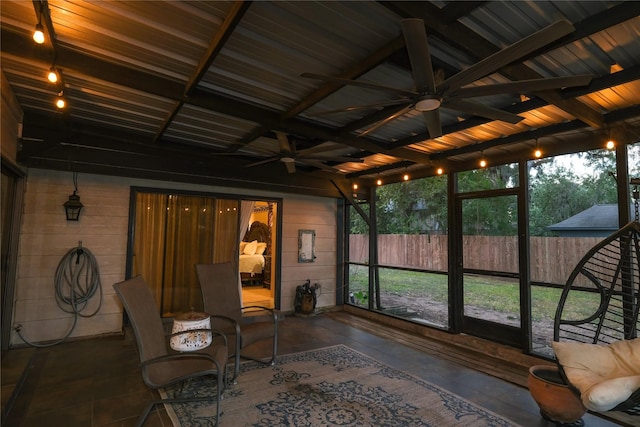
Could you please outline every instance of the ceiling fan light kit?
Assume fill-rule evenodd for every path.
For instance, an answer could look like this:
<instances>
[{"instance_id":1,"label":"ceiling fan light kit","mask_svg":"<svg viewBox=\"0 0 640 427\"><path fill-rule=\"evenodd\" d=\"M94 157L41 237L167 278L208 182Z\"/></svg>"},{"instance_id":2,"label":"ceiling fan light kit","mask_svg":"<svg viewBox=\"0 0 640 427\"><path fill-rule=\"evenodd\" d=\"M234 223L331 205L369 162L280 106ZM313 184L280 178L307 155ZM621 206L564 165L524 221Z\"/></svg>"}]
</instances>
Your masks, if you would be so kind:
<instances>
[{"instance_id":1,"label":"ceiling fan light kit","mask_svg":"<svg viewBox=\"0 0 640 427\"><path fill-rule=\"evenodd\" d=\"M421 112L433 111L439 108L441 104L441 99L437 97L433 96L426 96L421 99L415 104L415 109Z\"/></svg>"}]
</instances>

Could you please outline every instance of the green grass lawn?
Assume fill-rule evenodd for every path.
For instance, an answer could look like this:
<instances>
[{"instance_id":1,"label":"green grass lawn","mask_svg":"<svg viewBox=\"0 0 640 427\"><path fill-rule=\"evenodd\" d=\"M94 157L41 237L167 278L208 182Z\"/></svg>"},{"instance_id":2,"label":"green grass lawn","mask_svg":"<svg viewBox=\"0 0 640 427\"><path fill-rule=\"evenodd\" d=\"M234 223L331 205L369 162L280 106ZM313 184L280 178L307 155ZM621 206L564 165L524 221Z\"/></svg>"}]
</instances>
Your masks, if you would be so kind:
<instances>
[{"instance_id":1,"label":"green grass lawn","mask_svg":"<svg viewBox=\"0 0 640 427\"><path fill-rule=\"evenodd\" d=\"M465 305L474 306L482 309L498 311L519 317L520 304L518 284L508 279L485 276L467 275L464 281L464 299ZM380 268L379 272L381 292L412 297L425 297L437 302L446 303L448 298L448 275ZM534 286L532 290L532 321L554 318L561 293L561 289ZM593 313L598 301L598 295L591 293L582 292L574 295L566 308L572 311L565 312L572 319L581 319ZM361 292L366 294L368 287L368 266L351 266L350 267L350 276L349 291L355 293Z\"/></svg>"}]
</instances>

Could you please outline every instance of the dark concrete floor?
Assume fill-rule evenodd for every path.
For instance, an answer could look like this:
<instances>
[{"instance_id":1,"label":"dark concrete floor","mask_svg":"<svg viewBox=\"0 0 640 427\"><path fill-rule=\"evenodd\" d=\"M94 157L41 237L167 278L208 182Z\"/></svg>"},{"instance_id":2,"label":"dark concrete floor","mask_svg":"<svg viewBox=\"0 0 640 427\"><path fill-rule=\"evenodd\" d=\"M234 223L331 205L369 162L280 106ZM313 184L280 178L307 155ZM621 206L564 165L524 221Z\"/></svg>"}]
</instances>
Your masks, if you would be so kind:
<instances>
[{"instance_id":1,"label":"dark concrete floor","mask_svg":"<svg viewBox=\"0 0 640 427\"><path fill-rule=\"evenodd\" d=\"M130 330L125 328L125 335L71 341L48 348L9 350L24 358L27 369L22 383L13 399L3 399L3 409L8 410L2 424L6 427L98 427L133 426L138 416L155 395L145 386L141 378L135 341ZM337 344L345 344L358 351L369 355L396 368L406 371L463 397L526 427L550 427L554 425L540 417L539 409L526 388L511 383L402 345L336 320L329 315L318 315L309 317L286 317L279 328L279 354L285 354ZM145 426L172 426L162 408L152 413ZM604 427L617 425L595 415L587 414L584 418L587 427ZM17 363L6 363L4 358L2 369L3 379L16 375L8 370Z\"/></svg>"}]
</instances>

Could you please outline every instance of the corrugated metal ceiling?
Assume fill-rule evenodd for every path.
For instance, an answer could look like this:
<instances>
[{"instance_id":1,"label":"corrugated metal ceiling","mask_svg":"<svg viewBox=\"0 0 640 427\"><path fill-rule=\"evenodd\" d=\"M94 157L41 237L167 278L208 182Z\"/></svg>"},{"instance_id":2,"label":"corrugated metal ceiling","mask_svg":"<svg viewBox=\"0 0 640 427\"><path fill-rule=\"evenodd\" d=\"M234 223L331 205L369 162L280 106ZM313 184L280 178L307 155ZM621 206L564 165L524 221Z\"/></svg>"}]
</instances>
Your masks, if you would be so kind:
<instances>
[{"instance_id":1,"label":"corrugated metal ceiling","mask_svg":"<svg viewBox=\"0 0 640 427\"><path fill-rule=\"evenodd\" d=\"M287 133L293 149L303 152L331 140L320 150L324 156L351 156L359 162L326 161L343 178L401 174L407 163L432 170L436 160L452 169L464 169L481 152L502 156L528 149L544 128L551 130L548 144L575 143L576 138L608 131L612 125L624 127L627 140L638 134L639 76L625 77L621 83L610 78L614 72L640 69L640 19L636 2L602 1L521 1L479 2L456 17L457 2L329 2L115 1L1 1L2 32L2 69L27 117L64 117L80 137L82 128L111 129L122 139L127 134L139 142L199 151L189 153L238 168L274 156L274 161L285 155L274 131ZM440 69L446 78L479 62L491 49L500 50L563 18L575 25L577 31L525 57L518 63L475 81L474 86L504 83L526 74L548 77L590 74L601 87L590 90L567 89L540 97L539 93L491 95L476 99L486 105L509 110L525 118L517 124L483 119L442 107L440 113L444 135L429 138L422 113L413 110L362 137L358 135L382 117L376 108L321 115L324 111L397 99L397 93L300 77L306 72L358 79L409 90L413 88L412 72L402 40L401 19L408 17L424 18L434 68ZM28 40L36 22L40 4L49 12L55 42L39 48ZM51 105L59 89L44 81L44 74L53 65L61 72L69 108L64 114L56 113ZM327 172L305 164L300 156L299 171L325 177ZM271 177L278 170L288 179L285 168L277 162L264 171ZM557 125L580 122L563 134ZM610 122L613 112L620 112L625 118ZM504 137L511 137L507 146L497 142ZM397 170L387 166L395 163L403 166Z\"/></svg>"}]
</instances>

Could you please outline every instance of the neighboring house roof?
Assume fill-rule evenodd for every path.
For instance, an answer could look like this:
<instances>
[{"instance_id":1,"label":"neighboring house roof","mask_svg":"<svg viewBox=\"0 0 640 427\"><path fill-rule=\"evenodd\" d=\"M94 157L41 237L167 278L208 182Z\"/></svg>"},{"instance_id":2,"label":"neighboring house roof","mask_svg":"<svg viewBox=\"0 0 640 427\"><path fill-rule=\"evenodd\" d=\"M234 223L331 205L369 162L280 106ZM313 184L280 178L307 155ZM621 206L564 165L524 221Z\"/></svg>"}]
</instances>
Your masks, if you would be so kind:
<instances>
[{"instance_id":1,"label":"neighboring house roof","mask_svg":"<svg viewBox=\"0 0 640 427\"><path fill-rule=\"evenodd\" d=\"M558 223L545 227L549 230L554 231L583 230L609 230L613 231L619 229L618 218L618 204L597 204L581 212ZM635 217L635 208L631 204L630 209L631 217Z\"/></svg>"}]
</instances>

